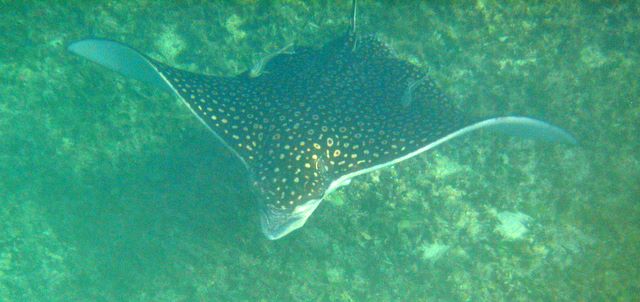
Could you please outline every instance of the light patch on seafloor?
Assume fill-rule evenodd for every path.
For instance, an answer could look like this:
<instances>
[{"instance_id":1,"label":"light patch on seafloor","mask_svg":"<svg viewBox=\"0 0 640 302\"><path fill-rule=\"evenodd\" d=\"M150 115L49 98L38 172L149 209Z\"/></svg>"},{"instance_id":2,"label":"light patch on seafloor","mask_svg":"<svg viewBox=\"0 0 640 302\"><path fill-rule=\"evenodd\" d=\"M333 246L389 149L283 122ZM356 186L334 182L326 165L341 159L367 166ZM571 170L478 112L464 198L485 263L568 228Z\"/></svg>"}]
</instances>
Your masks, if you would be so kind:
<instances>
[{"instance_id":1,"label":"light patch on seafloor","mask_svg":"<svg viewBox=\"0 0 640 302\"><path fill-rule=\"evenodd\" d=\"M343 192L339 190L337 192L333 192L325 199L336 206L338 206L339 207L344 205L346 197L345 197Z\"/></svg>"},{"instance_id":2,"label":"light patch on seafloor","mask_svg":"<svg viewBox=\"0 0 640 302\"><path fill-rule=\"evenodd\" d=\"M224 26L228 31L231 35L231 36L234 41L238 41L244 39L247 35L245 31L241 29L244 22L244 20L237 15L233 14L226 20Z\"/></svg>"},{"instance_id":3,"label":"light patch on seafloor","mask_svg":"<svg viewBox=\"0 0 640 302\"><path fill-rule=\"evenodd\" d=\"M608 57L603 54L601 50L596 47L588 46L580 51L580 60L590 68L597 68L607 63Z\"/></svg>"},{"instance_id":4,"label":"light patch on seafloor","mask_svg":"<svg viewBox=\"0 0 640 302\"><path fill-rule=\"evenodd\" d=\"M500 234L506 239L511 240L515 240L522 239L524 235L528 232L528 224L532 219L531 217L523 213L519 212L514 212L504 211L497 214L497 217L500 223L496 228L496 231Z\"/></svg>"},{"instance_id":5,"label":"light patch on seafloor","mask_svg":"<svg viewBox=\"0 0 640 302\"><path fill-rule=\"evenodd\" d=\"M436 163L432 172L437 178L444 178L451 175L462 171L466 169L464 166L462 166L455 161L445 156L436 153L434 156L435 163Z\"/></svg>"},{"instance_id":6,"label":"light patch on seafloor","mask_svg":"<svg viewBox=\"0 0 640 302\"><path fill-rule=\"evenodd\" d=\"M419 248L422 253L421 258L426 261L431 261L429 262L434 263L438 260L449 250L450 246L448 245L437 243L428 243L424 242Z\"/></svg>"},{"instance_id":7,"label":"light patch on seafloor","mask_svg":"<svg viewBox=\"0 0 640 302\"><path fill-rule=\"evenodd\" d=\"M155 45L159 52L169 63L173 63L178 55L186 48L186 44L182 37L176 33L176 29L173 27L165 27L163 31L156 41Z\"/></svg>"}]
</instances>

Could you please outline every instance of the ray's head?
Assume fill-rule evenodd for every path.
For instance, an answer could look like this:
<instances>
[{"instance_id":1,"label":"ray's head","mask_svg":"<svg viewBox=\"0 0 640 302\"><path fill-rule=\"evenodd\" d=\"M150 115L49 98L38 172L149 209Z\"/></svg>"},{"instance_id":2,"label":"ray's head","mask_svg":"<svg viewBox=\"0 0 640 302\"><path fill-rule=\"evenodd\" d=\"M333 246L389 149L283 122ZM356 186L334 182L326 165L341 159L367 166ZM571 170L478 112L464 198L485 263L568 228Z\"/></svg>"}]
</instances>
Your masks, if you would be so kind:
<instances>
[{"instance_id":1,"label":"ray's head","mask_svg":"<svg viewBox=\"0 0 640 302\"><path fill-rule=\"evenodd\" d=\"M303 226L306 221L320 203L326 193L331 181L329 168L325 163L324 158L312 152L304 152L296 153L301 149L293 150L287 142L279 144L274 142L263 160L257 160L253 177L253 183L260 208L261 227L264 234L271 240L278 239Z\"/></svg>"},{"instance_id":2,"label":"ray's head","mask_svg":"<svg viewBox=\"0 0 640 302\"><path fill-rule=\"evenodd\" d=\"M261 230L268 239L272 240L276 240L283 237L304 225L309 217L321 202L323 198L313 198L311 199L307 199L294 206L287 206L284 208L276 206L272 206L272 203L266 202L263 205L260 212L260 216Z\"/></svg>"}]
</instances>

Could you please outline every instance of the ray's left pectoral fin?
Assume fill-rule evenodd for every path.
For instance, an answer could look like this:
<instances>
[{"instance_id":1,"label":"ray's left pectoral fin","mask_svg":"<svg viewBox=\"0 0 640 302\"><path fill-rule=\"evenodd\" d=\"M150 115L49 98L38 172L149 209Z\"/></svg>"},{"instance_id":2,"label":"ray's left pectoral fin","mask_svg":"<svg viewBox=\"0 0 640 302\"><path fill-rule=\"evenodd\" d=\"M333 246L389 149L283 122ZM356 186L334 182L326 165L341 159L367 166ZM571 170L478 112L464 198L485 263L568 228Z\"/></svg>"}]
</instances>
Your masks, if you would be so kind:
<instances>
[{"instance_id":1,"label":"ray's left pectoral fin","mask_svg":"<svg viewBox=\"0 0 640 302\"><path fill-rule=\"evenodd\" d=\"M156 67L156 62L132 48L126 45L113 41L105 39L86 39L71 43L67 48L71 52L126 76L151 84L167 91L172 91L170 84L163 78Z\"/></svg>"},{"instance_id":2,"label":"ray's left pectoral fin","mask_svg":"<svg viewBox=\"0 0 640 302\"><path fill-rule=\"evenodd\" d=\"M532 118L516 116L507 116L488 119L472 125L462 130L469 128L469 131L481 128L489 130L495 130L501 133L529 139L570 144L577 145L577 140L570 134L566 131L554 125L538 120Z\"/></svg>"}]
</instances>

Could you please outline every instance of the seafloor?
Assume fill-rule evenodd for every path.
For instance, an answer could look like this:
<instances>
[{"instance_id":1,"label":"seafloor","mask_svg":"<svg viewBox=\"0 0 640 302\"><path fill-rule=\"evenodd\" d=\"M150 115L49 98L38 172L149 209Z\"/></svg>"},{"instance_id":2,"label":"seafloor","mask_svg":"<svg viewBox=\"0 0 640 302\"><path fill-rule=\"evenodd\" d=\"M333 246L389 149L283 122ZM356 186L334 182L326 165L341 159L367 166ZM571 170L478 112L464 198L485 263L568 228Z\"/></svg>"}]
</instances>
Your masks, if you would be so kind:
<instances>
[{"instance_id":1,"label":"seafloor","mask_svg":"<svg viewBox=\"0 0 640 302\"><path fill-rule=\"evenodd\" d=\"M579 146L554 145L483 133L468 136L391 168L358 178L323 203L304 228L279 241L267 241L259 231L257 216L241 168L177 99L69 54L64 48L69 42L86 37L105 37L129 43L155 58L188 70L230 76L246 69L263 56L291 42L318 47L347 29L350 2L242 1L202 4L197 1L69 1L0 1L0 301L636 301L640 296L640 150L640 1L527 1L507 4L501 1L457 1L453 4L400 1L360 1L359 31L377 33L402 57L427 69L461 109L474 115L519 114L542 118L570 130L580 141Z\"/></svg>"}]
</instances>

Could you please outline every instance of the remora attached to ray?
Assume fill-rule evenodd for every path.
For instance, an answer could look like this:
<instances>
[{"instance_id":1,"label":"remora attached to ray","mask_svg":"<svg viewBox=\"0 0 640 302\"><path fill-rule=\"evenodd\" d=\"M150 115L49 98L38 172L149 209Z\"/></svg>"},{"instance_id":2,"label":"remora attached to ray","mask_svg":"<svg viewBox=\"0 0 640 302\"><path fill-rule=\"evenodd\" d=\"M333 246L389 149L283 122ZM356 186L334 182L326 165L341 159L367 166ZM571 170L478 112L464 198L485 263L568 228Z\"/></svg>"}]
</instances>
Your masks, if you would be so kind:
<instances>
[{"instance_id":1,"label":"remora attached to ray","mask_svg":"<svg viewBox=\"0 0 640 302\"><path fill-rule=\"evenodd\" d=\"M173 93L247 166L260 208L262 230L269 239L278 239L301 227L327 194L350 181L354 177L405 160L456 137L481 128L498 130L510 134L553 141L575 143L574 139L562 129L541 121L525 117L511 116L482 119L468 119L454 107L420 68L393 56L387 47L373 36L358 36L355 32L355 17L350 32L318 48L294 47L291 53L283 53L272 57L257 74L248 72L232 77L201 75L173 68L152 59L123 44L104 39L89 39L71 43L70 51L127 76L150 83Z\"/></svg>"}]
</instances>

